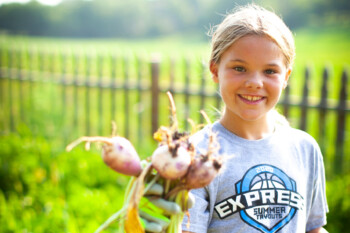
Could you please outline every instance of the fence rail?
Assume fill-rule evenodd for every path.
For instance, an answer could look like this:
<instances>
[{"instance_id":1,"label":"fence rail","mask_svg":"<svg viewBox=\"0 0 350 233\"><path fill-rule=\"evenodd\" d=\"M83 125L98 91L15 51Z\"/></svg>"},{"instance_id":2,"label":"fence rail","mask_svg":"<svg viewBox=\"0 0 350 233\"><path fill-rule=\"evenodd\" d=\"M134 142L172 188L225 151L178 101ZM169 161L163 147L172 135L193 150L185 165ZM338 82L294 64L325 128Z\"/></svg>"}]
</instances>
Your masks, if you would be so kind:
<instances>
[{"instance_id":1,"label":"fence rail","mask_svg":"<svg viewBox=\"0 0 350 233\"><path fill-rule=\"evenodd\" d=\"M38 64L31 66L31 58L17 52L9 55L4 54L0 60L0 106L2 110L0 117L0 133L18 130L19 126L24 124L33 132L43 133L47 137L63 137L65 143L79 135L108 134L111 120L117 120L118 133L129 138L139 147L147 141L161 124L167 124L169 111L165 91L171 91L176 99L180 115L179 119L184 119L182 125L185 129L189 128L187 118L195 117L197 121L203 122L198 111L212 105L212 109L221 109L221 102L214 85L207 81L207 74L202 63L198 61L194 64L187 61L176 61L182 63L180 83L175 78L175 61L171 61L168 69L165 73L162 69L164 61L147 61L139 59L131 67L129 59L122 59L118 71L115 65L117 58L112 58L107 61L97 59L94 73L92 69L92 60L85 57L72 59L73 65L61 60L61 70L55 69L54 59L50 59L51 63L44 65L45 57L38 56ZM333 160L335 170L339 171L348 166L350 159L350 109L348 72L345 68L339 78L340 86L337 100L329 98L330 71L326 66L320 79L322 83L319 97L310 96L310 68L305 68L304 77L299 77L303 82L302 95L298 96L291 94L292 85L287 87L278 105L293 126L306 131L313 135L319 143L328 163ZM109 61L108 71L104 68ZM85 64L83 68L79 67L81 63ZM194 85L193 76L197 77Z\"/></svg>"}]
</instances>

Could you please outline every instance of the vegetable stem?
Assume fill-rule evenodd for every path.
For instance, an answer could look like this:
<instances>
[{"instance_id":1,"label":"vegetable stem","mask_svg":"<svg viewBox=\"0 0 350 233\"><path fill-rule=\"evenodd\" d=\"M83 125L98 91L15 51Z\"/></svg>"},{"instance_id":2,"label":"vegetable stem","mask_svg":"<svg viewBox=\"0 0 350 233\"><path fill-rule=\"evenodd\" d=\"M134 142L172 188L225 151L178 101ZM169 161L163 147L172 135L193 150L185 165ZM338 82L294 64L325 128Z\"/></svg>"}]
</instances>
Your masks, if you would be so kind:
<instances>
[{"instance_id":1,"label":"vegetable stem","mask_svg":"<svg viewBox=\"0 0 350 233\"><path fill-rule=\"evenodd\" d=\"M159 179L160 175L157 173L148 184L145 188L143 192L143 194L147 193L147 192L151 187L154 183L157 183L155 182Z\"/></svg>"},{"instance_id":2,"label":"vegetable stem","mask_svg":"<svg viewBox=\"0 0 350 233\"><path fill-rule=\"evenodd\" d=\"M79 144L84 141L88 143L95 142L102 142L109 145L113 145L113 143L110 138L98 136L92 137L82 136L84 137L81 137L71 143L66 147L66 151L70 151Z\"/></svg>"},{"instance_id":3,"label":"vegetable stem","mask_svg":"<svg viewBox=\"0 0 350 233\"><path fill-rule=\"evenodd\" d=\"M117 212L115 213L106 220L95 232L96 233L102 232L105 229L112 223L116 220L117 220L119 216L123 214L123 216L127 208L127 206L125 206Z\"/></svg>"}]
</instances>

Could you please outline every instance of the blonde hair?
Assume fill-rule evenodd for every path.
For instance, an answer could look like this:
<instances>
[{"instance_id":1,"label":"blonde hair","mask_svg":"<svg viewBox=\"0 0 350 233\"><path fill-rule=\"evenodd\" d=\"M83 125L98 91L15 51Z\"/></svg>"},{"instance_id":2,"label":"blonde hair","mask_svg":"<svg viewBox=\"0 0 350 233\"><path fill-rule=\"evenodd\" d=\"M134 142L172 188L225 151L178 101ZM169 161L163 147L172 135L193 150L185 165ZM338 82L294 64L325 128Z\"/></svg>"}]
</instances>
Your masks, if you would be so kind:
<instances>
[{"instance_id":1,"label":"blonde hair","mask_svg":"<svg viewBox=\"0 0 350 233\"><path fill-rule=\"evenodd\" d=\"M292 33L280 17L279 17L274 13L254 4L249 4L251 5L236 7L231 14L230 12L221 23L212 29L212 43L210 63L219 63L221 55L236 41L241 38L248 35L259 35L269 37L281 50L285 59L285 66L291 68L293 65L295 53L294 39Z\"/></svg>"}]
</instances>

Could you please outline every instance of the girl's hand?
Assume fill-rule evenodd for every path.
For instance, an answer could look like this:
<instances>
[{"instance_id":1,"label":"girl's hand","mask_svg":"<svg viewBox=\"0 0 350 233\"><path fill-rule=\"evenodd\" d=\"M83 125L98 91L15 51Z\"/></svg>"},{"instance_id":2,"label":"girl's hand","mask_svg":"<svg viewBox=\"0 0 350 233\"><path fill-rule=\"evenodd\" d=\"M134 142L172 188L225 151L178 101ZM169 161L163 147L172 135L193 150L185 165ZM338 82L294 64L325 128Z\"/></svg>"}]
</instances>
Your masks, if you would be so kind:
<instances>
[{"instance_id":1,"label":"girl's hand","mask_svg":"<svg viewBox=\"0 0 350 233\"><path fill-rule=\"evenodd\" d=\"M154 184L150 187L141 200L139 206L139 214L145 230L148 232L161 232L167 229L170 223L170 215L177 214L181 213L181 208L177 203L163 199L161 196L163 192L163 187L158 184ZM188 201L188 207L191 208L194 203L194 197L190 194Z\"/></svg>"}]
</instances>

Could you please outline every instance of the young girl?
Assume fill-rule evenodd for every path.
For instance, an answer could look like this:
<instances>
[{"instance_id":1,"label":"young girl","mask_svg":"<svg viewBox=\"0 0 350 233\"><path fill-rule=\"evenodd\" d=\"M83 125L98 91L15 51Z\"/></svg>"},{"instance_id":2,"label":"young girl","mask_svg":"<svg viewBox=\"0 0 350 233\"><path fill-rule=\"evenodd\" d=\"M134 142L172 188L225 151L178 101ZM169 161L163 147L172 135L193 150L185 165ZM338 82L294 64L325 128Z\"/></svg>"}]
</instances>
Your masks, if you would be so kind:
<instances>
[{"instance_id":1,"label":"young girl","mask_svg":"<svg viewBox=\"0 0 350 233\"><path fill-rule=\"evenodd\" d=\"M185 232L206 233L204 232L227 233L242 232L247 233L270 232L300 233L307 232L327 232L322 228L326 223L326 214L328 210L325 192L325 180L323 160L319 147L314 139L305 132L277 123L274 109L280 97L282 90L286 87L292 68L295 52L293 37L291 32L279 17L273 13L254 5L237 8L233 13L228 15L216 29L212 37L212 50L210 62L210 69L214 82L219 84L220 93L225 106L222 117L216 122L200 131L192 137L196 146L203 149L207 147L208 134L212 131L216 134L220 145L219 155L226 158L223 170L209 186L191 191L195 198L195 205L189 211L189 218L184 218L183 227Z\"/></svg>"}]
</instances>

